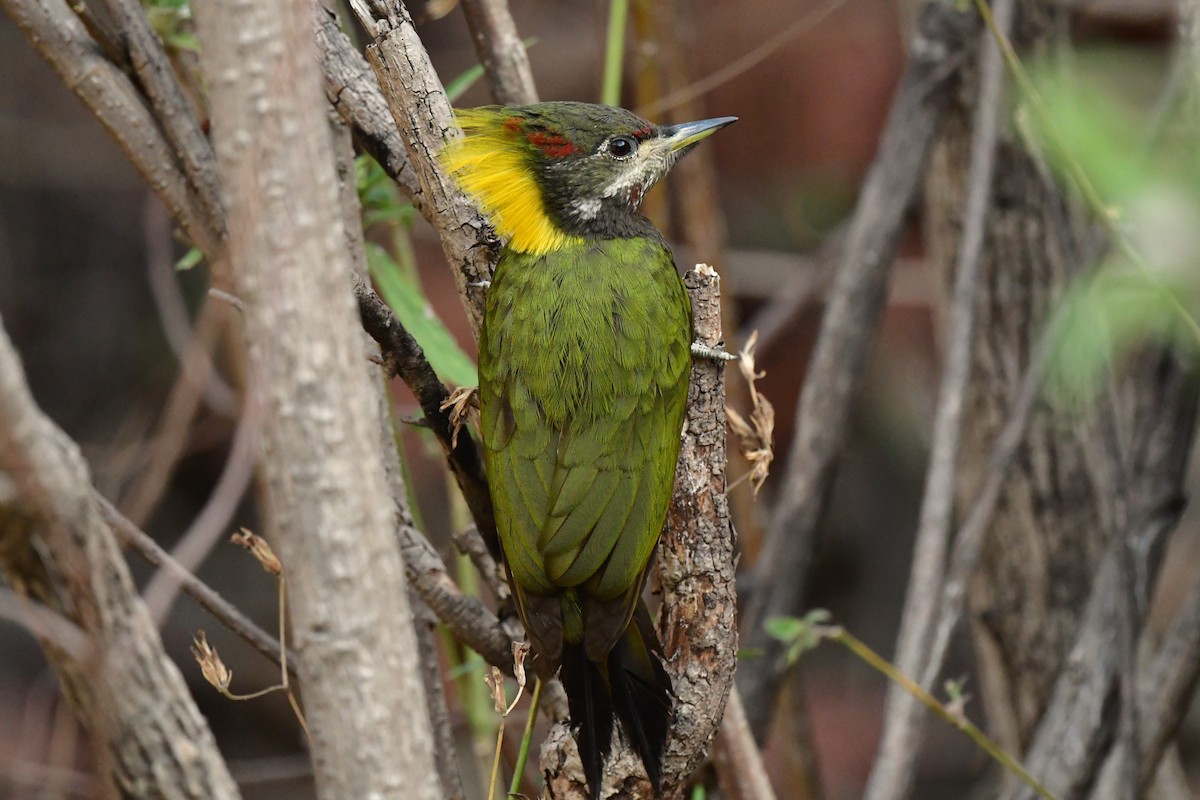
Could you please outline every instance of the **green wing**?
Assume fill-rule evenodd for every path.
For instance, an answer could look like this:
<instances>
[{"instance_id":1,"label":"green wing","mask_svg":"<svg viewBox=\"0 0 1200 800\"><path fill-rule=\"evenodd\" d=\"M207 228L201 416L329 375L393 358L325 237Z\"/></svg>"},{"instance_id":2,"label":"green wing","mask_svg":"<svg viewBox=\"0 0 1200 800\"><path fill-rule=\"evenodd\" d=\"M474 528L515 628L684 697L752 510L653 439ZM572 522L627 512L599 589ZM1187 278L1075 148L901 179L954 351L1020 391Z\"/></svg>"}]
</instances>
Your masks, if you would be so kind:
<instances>
[{"instance_id":1,"label":"green wing","mask_svg":"<svg viewBox=\"0 0 1200 800\"><path fill-rule=\"evenodd\" d=\"M686 397L691 333L691 307L668 251L656 241L616 240L535 257L505 252L489 292L480 356L483 445L502 545L527 629L545 655L556 660L562 641L586 641L590 657L604 655L628 624L669 505Z\"/></svg>"}]
</instances>

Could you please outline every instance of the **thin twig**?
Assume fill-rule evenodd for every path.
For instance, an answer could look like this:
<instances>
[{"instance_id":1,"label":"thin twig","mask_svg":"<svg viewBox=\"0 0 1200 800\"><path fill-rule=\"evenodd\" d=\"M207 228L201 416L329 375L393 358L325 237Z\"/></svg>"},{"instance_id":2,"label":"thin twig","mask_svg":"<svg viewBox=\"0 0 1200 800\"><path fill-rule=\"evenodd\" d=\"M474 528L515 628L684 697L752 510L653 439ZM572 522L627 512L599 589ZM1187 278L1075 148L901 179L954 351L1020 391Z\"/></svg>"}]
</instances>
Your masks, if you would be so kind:
<instances>
[{"instance_id":1,"label":"thin twig","mask_svg":"<svg viewBox=\"0 0 1200 800\"><path fill-rule=\"evenodd\" d=\"M961 434L970 379L977 293L982 264L1004 88L1004 66L994 40L985 40L980 55L980 85L973 124L962 235L955 270L955 280L946 339L948 343L937 402L930 458L905 604L897 644L896 666L902 673L923 677L935 624L950 538ZM924 714L914 695L894 685L888 692L883 734L864 797L868 800L896 800L907 795L913 781L916 757L922 743ZM1015 0L996 0L997 25L1005 31L1012 25ZM932 685L922 682L922 688L929 690Z\"/></svg>"},{"instance_id":2,"label":"thin twig","mask_svg":"<svg viewBox=\"0 0 1200 800\"><path fill-rule=\"evenodd\" d=\"M274 663L280 663L280 645L277 640L254 623L210 587L178 564L164 549L117 510L108 500L98 493L93 492L102 513L123 545L131 547L148 562L157 567L168 570L175 574L184 592L192 598L226 627L245 641ZM293 653L290 660L296 660Z\"/></svg>"},{"instance_id":3,"label":"thin twig","mask_svg":"<svg viewBox=\"0 0 1200 800\"><path fill-rule=\"evenodd\" d=\"M147 279L165 337L176 359L181 367L186 363L194 335L192 320L179 283L172 253L172 222L159 200L148 195L143 205L143 223ZM231 417L237 414L238 402L236 392L211 365L202 370L208 376L202 388L204 399L209 408L218 413Z\"/></svg>"},{"instance_id":4,"label":"thin twig","mask_svg":"<svg viewBox=\"0 0 1200 800\"><path fill-rule=\"evenodd\" d=\"M443 448L449 465L479 531L496 561L501 560L495 519L481 457L475 442L469 431L463 429L455 436L450 413L444 406L450 394L425 357L421 347L382 300L359 275L351 277L364 328L380 346L388 372L401 378L412 391L422 408L429 426Z\"/></svg>"},{"instance_id":5,"label":"thin twig","mask_svg":"<svg viewBox=\"0 0 1200 800\"><path fill-rule=\"evenodd\" d=\"M812 30L849 0L828 0L830 1L795 20L744 55L700 80L674 91L658 100L637 109L637 113L647 117L652 117L696 99L759 65L795 37Z\"/></svg>"},{"instance_id":6,"label":"thin twig","mask_svg":"<svg viewBox=\"0 0 1200 800\"><path fill-rule=\"evenodd\" d=\"M1004 750L964 716L954 713L927 691L856 637L838 625L822 633L823 637L842 644L859 658L888 678L947 723L963 732L995 761L1022 781L1028 787L1046 800L1057 800L1056 796L1027 770L1018 760Z\"/></svg>"},{"instance_id":7,"label":"thin twig","mask_svg":"<svg viewBox=\"0 0 1200 800\"><path fill-rule=\"evenodd\" d=\"M256 460L257 422L253 405L249 405L238 426L226 463L206 503L172 550L172 558L190 574L194 574L227 529L253 477ZM169 614L180 589L178 573L160 568L143 590L143 596L154 620L161 627Z\"/></svg>"},{"instance_id":8,"label":"thin twig","mask_svg":"<svg viewBox=\"0 0 1200 800\"><path fill-rule=\"evenodd\" d=\"M747 647L762 648L764 656L744 663L738 673L748 720L757 738L764 735L783 664L781 644L762 629L762 622L770 617L795 614L804 596L816 530L823 513L844 439L851 400L870 340L884 303L889 268L940 120L977 17L955 10L951 3L929 2L923 8L919 35L911 50L914 55L899 88L876 158L866 180L841 258L799 404L787 472L753 581L759 592L750 598L744 620Z\"/></svg>"},{"instance_id":9,"label":"thin twig","mask_svg":"<svg viewBox=\"0 0 1200 800\"><path fill-rule=\"evenodd\" d=\"M169 394L157 428L150 441L144 467L121 501L124 512L136 525L144 525L157 506L168 486L189 439L188 434L213 365L210 353L227 319L227 307L207 300L200 310L191 340L178 376Z\"/></svg>"},{"instance_id":10,"label":"thin twig","mask_svg":"<svg viewBox=\"0 0 1200 800\"><path fill-rule=\"evenodd\" d=\"M528 713L516 760L514 764L509 794L511 796L519 794L533 734L534 727L541 697L543 683L540 677L535 676L535 682L530 701Z\"/></svg>"},{"instance_id":11,"label":"thin twig","mask_svg":"<svg viewBox=\"0 0 1200 800\"><path fill-rule=\"evenodd\" d=\"M767 775L762 759L762 755L747 722L739 693L736 687L731 692L719 730L713 746L712 759L724 797L728 800L775 800L775 794Z\"/></svg>"}]
</instances>

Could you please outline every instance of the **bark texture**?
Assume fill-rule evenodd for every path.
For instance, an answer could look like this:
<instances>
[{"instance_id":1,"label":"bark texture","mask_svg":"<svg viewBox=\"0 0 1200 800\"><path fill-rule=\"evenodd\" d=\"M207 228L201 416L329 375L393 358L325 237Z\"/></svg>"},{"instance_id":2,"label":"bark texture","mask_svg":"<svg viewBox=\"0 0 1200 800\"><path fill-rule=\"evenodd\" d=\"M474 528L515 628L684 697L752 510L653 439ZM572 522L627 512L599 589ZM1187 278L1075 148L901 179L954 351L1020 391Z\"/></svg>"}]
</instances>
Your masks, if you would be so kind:
<instances>
[{"instance_id":1,"label":"bark texture","mask_svg":"<svg viewBox=\"0 0 1200 800\"><path fill-rule=\"evenodd\" d=\"M229 250L244 311L253 398L264 405L263 444L268 507L291 591L291 612L319 795L330 798L438 797L438 781L401 555L394 534L392 503L378 446L377 414L347 273L353 268L347 254L309 8L287 0L224 0L196 6L213 114L213 130L229 222Z\"/></svg>"},{"instance_id":2,"label":"bark texture","mask_svg":"<svg viewBox=\"0 0 1200 800\"><path fill-rule=\"evenodd\" d=\"M1183 475L1195 425L1195 364L1160 347L1149 347L1115 367L1110 384L1087 409L1043 395L1029 417L1027 431L1003 485L969 598L985 708L994 734L1009 752L1024 753L1027 767L1062 799L1086 792L1115 736L1127 726L1122 720L1120 685L1133 682L1127 665L1146 610L1137 600L1153 593L1159 546L1178 516ZM958 487L960 507L969 508L988 469L988 453L1011 415L1049 320L1069 281L1088 267L1100 250L1088 244L1085 212L1052 181L1044 165L1009 131L999 143L976 312L978 316ZM927 193L930 250L935 263L949 276L960 240L972 108L979 75L969 70L934 155ZM1060 5L1039 0L1020 0L1012 37L1023 58L1032 59L1066 43L1067 13ZM1027 787L1010 787L1006 798L1033 796Z\"/></svg>"},{"instance_id":3,"label":"bark texture","mask_svg":"<svg viewBox=\"0 0 1200 800\"><path fill-rule=\"evenodd\" d=\"M11 588L72 621L86 636L86 646L79 649L43 635L42 645L81 724L90 732L100 768L114 796L174 800L226 800L240 797L205 720L199 713L176 666L166 656L156 630L130 576L115 536L105 521L79 448L35 406L11 342L0 328L0 532L0 570Z\"/></svg>"}]
</instances>

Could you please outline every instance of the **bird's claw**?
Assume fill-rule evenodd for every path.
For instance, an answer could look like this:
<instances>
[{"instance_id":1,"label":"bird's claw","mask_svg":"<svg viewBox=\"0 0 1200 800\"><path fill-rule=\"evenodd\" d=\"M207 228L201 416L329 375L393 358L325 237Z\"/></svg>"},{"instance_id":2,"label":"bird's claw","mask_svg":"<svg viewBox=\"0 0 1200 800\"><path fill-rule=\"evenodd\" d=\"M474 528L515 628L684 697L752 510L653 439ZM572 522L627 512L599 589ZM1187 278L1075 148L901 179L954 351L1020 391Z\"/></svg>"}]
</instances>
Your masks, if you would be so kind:
<instances>
[{"instance_id":1,"label":"bird's claw","mask_svg":"<svg viewBox=\"0 0 1200 800\"><path fill-rule=\"evenodd\" d=\"M730 353L718 347L711 347L697 342L693 342L690 349L693 357L706 359L721 362L737 361L740 357L738 354Z\"/></svg>"}]
</instances>

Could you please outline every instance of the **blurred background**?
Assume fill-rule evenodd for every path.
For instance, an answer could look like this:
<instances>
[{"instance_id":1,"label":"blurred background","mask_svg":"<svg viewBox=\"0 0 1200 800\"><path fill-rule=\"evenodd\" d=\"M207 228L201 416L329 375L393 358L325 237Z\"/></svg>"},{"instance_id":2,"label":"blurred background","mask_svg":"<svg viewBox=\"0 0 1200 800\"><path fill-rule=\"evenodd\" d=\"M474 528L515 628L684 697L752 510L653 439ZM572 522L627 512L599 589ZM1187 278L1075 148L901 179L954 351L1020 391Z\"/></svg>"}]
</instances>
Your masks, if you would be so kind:
<instances>
[{"instance_id":1,"label":"blurred background","mask_svg":"<svg viewBox=\"0 0 1200 800\"><path fill-rule=\"evenodd\" d=\"M109 138L4 16L0 16L0 317L21 354L38 403L85 451L97 486L167 548L174 547L202 511L217 516L222 534L256 524L253 470L236 446L238 369L236 330L219 320L196 318L208 283L201 272L174 269L185 251L163 209ZM644 109L682 87L704 91L683 101L692 117L736 115L742 120L691 156L710 178L713 201L697 220L686 199L659 187L646 205L682 245L676 253L681 266L701 259L721 268L729 297L727 339L736 348L754 327L761 331L759 388L776 407L776 473L787 463L795 405L845 221L872 156L905 60L914 3L883 0L721 2L698 0L666 17L651 12L654 3L633 3L623 104ZM944 288L925 262L919 217L902 248L883 322L869 359L815 563L810 601L882 654L891 656L907 579L937 382L937 314ZM276 681L272 666L209 618L190 599L158 589L164 643L189 680L248 798L312 797L302 736L282 695L234 704L204 684L188 650L193 633L204 627L235 675L234 690L251 691ZM32 636L15 625L0 622L0 798L92 797L87 749ZM816 783L827 800L860 797L877 743L885 679L843 651L827 644L807 656L789 680L785 707L804 717L817 760ZM542 99L598 100L609 4L593 1L511 0ZM1163 73L1174 24L1173 3L1078 3L1075 23L1081 43L1111 47L1113 80L1151 99ZM435 446L413 430L403 438L421 526L453 561L450 537L465 522ZM197 574L269 630L276 628L276 587L251 559L223 542L200 552ZM932 722L915 797L958 798L989 765L964 737ZM406 238L425 293L463 349L474 352L463 313L435 237L418 216ZM477 62L461 12L437 3L412 10L443 81L450 82ZM470 762L478 737L462 698L482 689L482 666L446 647L446 675L466 692L449 692L465 766ZM1200 526L1190 512L1175 538L1159 601L1166 612L1200 564ZM767 743L768 766L782 799L806 771L790 723ZM181 358L191 336L210 337L217 367L198 394L181 388ZM738 518L746 566L758 547L757 519L747 498ZM972 679L969 645L961 640L945 674ZM488 103L486 84L479 82L457 101L461 107ZM399 385L394 393L401 416L417 416L419 408ZM768 479L757 503L769 509L779 478ZM674 65L667 79L642 67L658 59ZM131 554L137 580L149 583L154 571ZM1192 718L1184 742L1194 756L1200 731ZM982 722L980 705L968 702L967 713Z\"/></svg>"}]
</instances>

